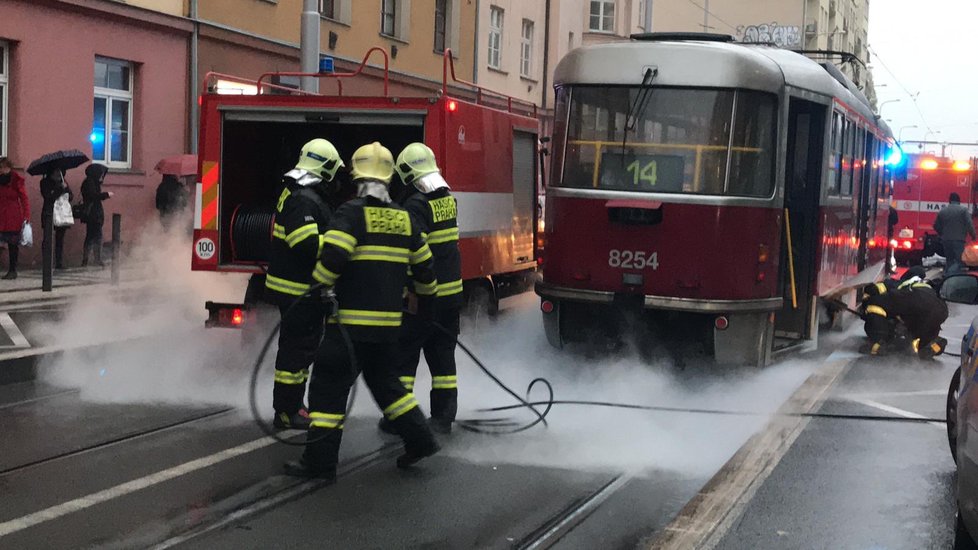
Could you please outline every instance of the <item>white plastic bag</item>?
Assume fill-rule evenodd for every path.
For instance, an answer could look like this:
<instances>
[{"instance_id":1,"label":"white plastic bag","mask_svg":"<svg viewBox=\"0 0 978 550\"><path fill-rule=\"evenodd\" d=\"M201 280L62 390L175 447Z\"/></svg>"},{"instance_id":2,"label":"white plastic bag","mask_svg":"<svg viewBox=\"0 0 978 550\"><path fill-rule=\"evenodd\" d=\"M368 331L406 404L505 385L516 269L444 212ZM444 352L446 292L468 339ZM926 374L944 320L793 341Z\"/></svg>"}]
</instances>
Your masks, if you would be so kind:
<instances>
[{"instance_id":1,"label":"white plastic bag","mask_svg":"<svg viewBox=\"0 0 978 550\"><path fill-rule=\"evenodd\" d=\"M67 227L74 224L74 217L68 193L64 193L54 202L53 217L53 225L56 227Z\"/></svg>"},{"instance_id":2,"label":"white plastic bag","mask_svg":"<svg viewBox=\"0 0 978 550\"><path fill-rule=\"evenodd\" d=\"M25 221L22 230L19 245L23 247L31 247L33 244L33 235L32 228L29 222Z\"/></svg>"}]
</instances>

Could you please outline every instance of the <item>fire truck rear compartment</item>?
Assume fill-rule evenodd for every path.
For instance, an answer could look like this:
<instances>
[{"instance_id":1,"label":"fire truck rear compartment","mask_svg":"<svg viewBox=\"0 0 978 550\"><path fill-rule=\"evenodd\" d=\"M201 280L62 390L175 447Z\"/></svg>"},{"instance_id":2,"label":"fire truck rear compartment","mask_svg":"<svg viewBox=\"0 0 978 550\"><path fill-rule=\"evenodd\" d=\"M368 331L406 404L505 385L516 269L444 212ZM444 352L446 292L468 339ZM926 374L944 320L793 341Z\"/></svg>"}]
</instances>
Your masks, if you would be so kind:
<instances>
[{"instance_id":1,"label":"fire truck rear compartment","mask_svg":"<svg viewBox=\"0 0 978 550\"><path fill-rule=\"evenodd\" d=\"M271 233L272 214L282 190L282 175L294 167L303 144L314 138L328 139L335 145L346 165L336 176L343 182L349 182L349 165L353 152L362 145L377 141L392 151L395 158L402 148L411 142L424 140L424 120L422 115L345 113L297 113L234 112L225 114L223 126L220 197L220 221L221 229L220 264L254 265L267 262Z\"/></svg>"}]
</instances>

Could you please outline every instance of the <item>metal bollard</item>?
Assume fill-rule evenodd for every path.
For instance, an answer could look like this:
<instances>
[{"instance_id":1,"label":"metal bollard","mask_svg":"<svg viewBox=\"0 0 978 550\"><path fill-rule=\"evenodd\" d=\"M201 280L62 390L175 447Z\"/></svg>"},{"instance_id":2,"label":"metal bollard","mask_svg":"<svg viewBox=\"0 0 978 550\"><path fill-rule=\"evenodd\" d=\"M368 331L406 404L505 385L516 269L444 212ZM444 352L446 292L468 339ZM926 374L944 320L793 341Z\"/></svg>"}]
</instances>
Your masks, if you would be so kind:
<instances>
[{"instance_id":1,"label":"metal bollard","mask_svg":"<svg viewBox=\"0 0 978 550\"><path fill-rule=\"evenodd\" d=\"M52 291L53 285L52 279L53 265L54 236L53 215L45 218L43 222L42 233L43 238L42 243L42 291L47 292Z\"/></svg>"},{"instance_id":2,"label":"metal bollard","mask_svg":"<svg viewBox=\"0 0 978 550\"><path fill-rule=\"evenodd\" d=\"M115 213L112 216L112 231L111 254L111 285L119 285L119 265L121 238L121 214Z\"/></svg>"}]
</instances>

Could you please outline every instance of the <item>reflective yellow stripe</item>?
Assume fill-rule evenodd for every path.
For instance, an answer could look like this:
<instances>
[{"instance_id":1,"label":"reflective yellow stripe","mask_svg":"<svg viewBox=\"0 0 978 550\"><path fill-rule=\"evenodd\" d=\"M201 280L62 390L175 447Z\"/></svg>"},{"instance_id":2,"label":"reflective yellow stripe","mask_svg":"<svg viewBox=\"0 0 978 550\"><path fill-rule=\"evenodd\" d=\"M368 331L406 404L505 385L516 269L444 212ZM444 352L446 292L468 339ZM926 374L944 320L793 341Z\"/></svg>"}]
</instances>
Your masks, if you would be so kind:
<instances>
[{"instance_id":1,"label":"reflective yellow stripe","mask_svg":"<svg viewBox=\"0 0 978 550\"><path fill-rule=\"evenodd\" d=\"M432 389L457 389L457 375L452 375L450 376L436 376L432 377Z\"/></svg>"},{"instance_id":2,"label":"reflective yellow stripe","mask_svg":"<svg viewBox=\"0 0 978 550\"><path fill-rule=\"evenodd\" d=\"M321 264L318 261L313 273L313 278L318 282L330 286L334 285L339 276L339 275L331 271Z\"/></svg>"},{"instance_id":3,"label":"reflective yellow stripe","mask_svg":"<svg viewBox=\"0 0 978 550\"><path fill-rule=\"evenodd\" d=\"M336 323L338 319L341 324L364 326L387 327L399 327L401 324L401 312L359 310L339 309L336 317L330 319L329 323Z\"/></svg>"},{"instance_id":4,"label":"reflective yellow stripe","mask_svg":"<svg viewBox=\"0 0 978 550\"><path fill-rule=\"evenodd\" d=\"M421 283L417 281L414 281L414 289L416 294L426 296L434 296L437 291L437 281L433 281L430 283Z\"/></svg>"},{"instance_id":5,"label":"reflective yellow stripe","mask_svg":"<svg viewBox=\"0 0 978 550\"><path fill-rule=\"evenodd\" d=\"M284 227L278 224L273 224L273 237L276 238L285 239L285 231Z\"/></svg>"},{"instance_id":6,"label":"reflective yellow stripe","mask_svg":"<svg viewBox=\"0 0 978 550\"><path fill-rule=\"evenodd\" d=\"M443 283L439 283L437 286L437 294L439 297L450 296L461 293L463 290L463 283L461 279L453 282Z\"/></svg>"},{"instance_id":7,"label":"reflective yellow stripe","mask_svg":"<svg viewBox=\"0 0 978 550\"><path fill-rule=\"evenodd\" d=\"M887 317L887 313L882 307L874 305L869 305L866 309L866 314L875 314L883 317Z\"/></svg>"},{"instance_id":8,"label":"reflective yellow stripe","mask_svg":"<svg viewBox=\"0 0 978 550\"><path fill-rule=\"evenodd\" d=\"M306 283L299 283L280 278L270 275L266 275L266 288L285 294L297 296L301 296L308 291L311 285Z\"/></svg>"},{"instance_id":9,"label":"reflective yellow stripe","mask_svg":"<svg viewBox=\"0 0 978 550\"><path fill-rule=\"evenodd\" d=\"M913 350L915 353L919 352L920 340L919 338L912 340L912 346Z\"/></svg>"},{"instance_id":10,"label":"reflective yellow stripe","mask_svg":"<svg viewBox=\"0 0 978 550\"><path fill-rule=\"evenodd\" d=\"M431 251L427 244L423 244L418 250L411 252L410 259L412 265L416 265L425 261L426 261L432 257Z\"/></svg>"},{"instance_id":11,"label":"reflective yellow stripe","mask_svg":"<svg viewBox=\"0 0 978 550\"><path fill-rule=\"evenodd\" d=\"M416 399L412 393L408 393L383 410L385 415L390 420L394 420L418 406Z\"/></svg>"},{"instance_id":12,"label":"reflective yellow stripe","mask_svg":"<svg viewBox=\"0 0 978 550\"><path fill-rule=\"evenodd\" d=\"M349 234L338 230L328 230L323 237L324 242L338 247L352 254L356 246L357 242L356 238Z\"/></svg>"},{"instance_id":13,"label":"reflective yellow stripe","mask_svg":"<svg viewBox=\"0 0 978 550\"><path fill-rule=\"evenodd\" d=\"M284 206L284 204L287 199L291 194L290 190L287 188L285 188L282 193L281 193L277 203L277 212L281 213Z\"/></svg>"},{"instance_id":14,"label":"reflective yellow stripe","mask_svg":"<svg viewBox=\"0 0 978 550\"><path fill-rule=\"evenodd\" d=\"M448 229L433 231L428 234L426 241L430 244L440 244L459 240L459 229L457 227Z\"/></svg>"},{"instance_id":15,"label":"reflective yellow stripe","mask_svg":"<svg viewBox=\"0 0 978 550\"><path fill-rule=\"evenodd\" d=\"M324 236L319 234L318 241L317 257L321 257L324 245Z\"/></svg>"},{"instance_id":16,"label":"reflective yellow stripe","mask_svg":"<svg viewBox=\"0 0 978 550\"><path fill-rule=\"evenodd\" d=\"M275 371L274 379L275 383L290 385L295 385L304 384L308 378L308 370L304 369L298 372L294 372L278 370Z\"/></svg>"},{"instance_id":17,"label":"reflective yellow stripe","mask_svg":"<svg viewBox=\"0 0 978 550\"><path fill-rule=\"evenodd\" d=\"M318 224L312 223L301 227L286 236L285 240L289 247L293 247L307 238L318 235Z\"/></svg>"},{"instance_id":18,"label":"reflective yellow stripe","mask_svg":"<svg viewBox=\"0 0 978 550\"><path fill-rule=\"evenodd\" d=\"M409 254L407 249L395 247L372 245L362 245L356 247L350 261L381 261L407 264L409 260Z\"/></svg>"},{"instance_id":19,"label":"reflective yellow stripe","mask_svg":"<svg viewBox=\"0 0 978 550\"><path fill-rule=\"evenodd\" d=\"M884 294L888 291L884 283L876 283L877 290L880 295Z\"/></svg>"},{"instance_id":20,"label":"reflective yellow stripe","mask_svg":"<svg viewBox=\"0 0 978 550\"><path fill-rule=\"evenodd\" d=\"M881 344L879 343L873 343L870 353L872 355L877 355L879 352L881 348Z\"/></svg>"},{"instance_id":21,"label":"reflective yellow stripe","mask_svg":"<svg viewBox=\"0 0 978 550\"><path fill-rule=\"evenodd\" d=\"M409 390L413 390L415 379L415 377L411 376L400 376L399 380L405 388Z\"/></svg>"},{"instance_id":22,"label":"reflective yellow stripe","mask_svg":"<svg viewBox=\"0 0 978 550\"><path fill-rule=\"evenodd\" d=\"M314 412L309 412L310 426L316 428L339 429L343 429L344 425L343 422L345 418L345 414L338 414Z\"/></svg>"}]
</instances>

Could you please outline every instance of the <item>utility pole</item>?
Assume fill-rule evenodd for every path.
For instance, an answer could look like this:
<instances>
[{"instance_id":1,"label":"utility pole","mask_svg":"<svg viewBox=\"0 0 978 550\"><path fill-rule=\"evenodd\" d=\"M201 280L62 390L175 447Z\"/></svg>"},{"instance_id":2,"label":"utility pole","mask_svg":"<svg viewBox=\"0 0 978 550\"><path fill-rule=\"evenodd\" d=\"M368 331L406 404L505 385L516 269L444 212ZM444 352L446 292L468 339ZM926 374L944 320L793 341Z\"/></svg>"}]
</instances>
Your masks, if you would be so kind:
<instances>
[{"instance_id":1,"label":"utility pole","mask_svg":"<svg viewBox=\"0 0 978 550\"><path fill-rule=\"evenodd\" d=\"M301 18L300 61L300 70L304 73L318 73L319 69L320 45L320 30L321 24L320 19L319 0L304 0ZM301 89L307 92L318 93L319 89L319 78L311 76L301 78Z\"/></svg>"},{"instance_id":2,"label":"utility pole","mask_svg":"<svg viewBox=\"0 0 978 550\"><path fill-rule=\"evenodd\" d=\"M703 32L709 32L709 23L708 25L709 17L709 0L704 0L704 15Z\"/></svg>"}]
</instances>

